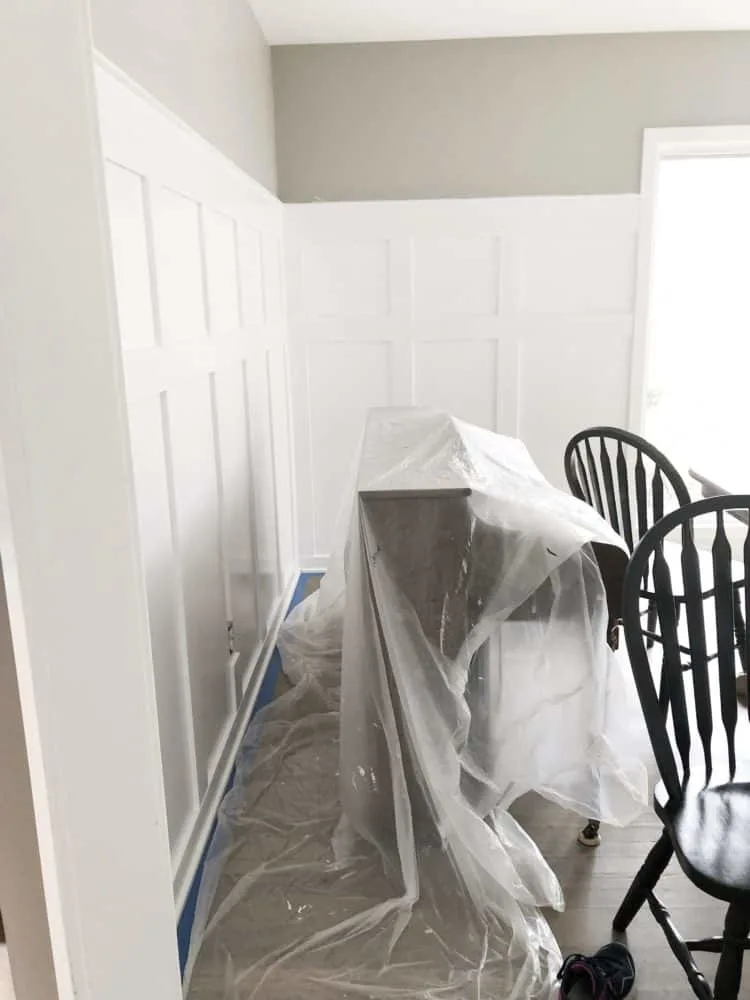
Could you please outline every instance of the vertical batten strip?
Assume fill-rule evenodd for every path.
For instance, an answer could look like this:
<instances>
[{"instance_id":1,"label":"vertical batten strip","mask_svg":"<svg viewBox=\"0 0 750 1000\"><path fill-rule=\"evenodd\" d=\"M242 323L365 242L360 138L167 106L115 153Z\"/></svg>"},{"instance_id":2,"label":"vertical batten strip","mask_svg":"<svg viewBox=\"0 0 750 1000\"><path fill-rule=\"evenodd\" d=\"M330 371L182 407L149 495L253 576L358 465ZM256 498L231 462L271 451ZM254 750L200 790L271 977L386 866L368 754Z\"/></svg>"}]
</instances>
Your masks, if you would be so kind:
<instances>
[{"instance_id":1,"label":"vertical batten strip","mask_svg":"<svg viewBox=\"0 0 750 1000\"><path fill-rule=\"evenodd\" d=\"M193 696L191 680L187 620L185 604L183 575L181 571L181 546L176 497L172 440L170 425L167 393L162 393L160 397L161 416L169 513L171 553L173 561L174 601L178 626L178 644L182 669L185 705L188 716L186 729L189 742L189 757L194 775L196 808L206 789L207 777L199 763L198 742L196 732L196 716L193 705Z\"/></svg>"}]
</instances>

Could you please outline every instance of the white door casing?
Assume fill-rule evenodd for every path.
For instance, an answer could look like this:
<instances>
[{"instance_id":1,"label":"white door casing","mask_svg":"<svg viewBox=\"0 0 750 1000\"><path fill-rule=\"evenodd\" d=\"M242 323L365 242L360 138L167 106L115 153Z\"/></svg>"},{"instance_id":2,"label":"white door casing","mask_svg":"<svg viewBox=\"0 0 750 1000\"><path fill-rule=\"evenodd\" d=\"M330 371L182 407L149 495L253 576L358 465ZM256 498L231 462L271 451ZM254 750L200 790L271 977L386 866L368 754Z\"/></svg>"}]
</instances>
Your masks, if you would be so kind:
<instances>
[{"instance_id":1,"label":"white door casing","mask_svg":"<svg viewBox=\"0 0 750 1000\"><path fill-rule=\"evenodd\" d=\"M13 0L4 6L0 50L0 109L4 142L0 165L0 413L1 493L0 540L57 987L61 1000L178 1000L181 994L155 696L125 406L125 390L114 301L87 6L82 0Z\"/></svg>"}]
</instances>

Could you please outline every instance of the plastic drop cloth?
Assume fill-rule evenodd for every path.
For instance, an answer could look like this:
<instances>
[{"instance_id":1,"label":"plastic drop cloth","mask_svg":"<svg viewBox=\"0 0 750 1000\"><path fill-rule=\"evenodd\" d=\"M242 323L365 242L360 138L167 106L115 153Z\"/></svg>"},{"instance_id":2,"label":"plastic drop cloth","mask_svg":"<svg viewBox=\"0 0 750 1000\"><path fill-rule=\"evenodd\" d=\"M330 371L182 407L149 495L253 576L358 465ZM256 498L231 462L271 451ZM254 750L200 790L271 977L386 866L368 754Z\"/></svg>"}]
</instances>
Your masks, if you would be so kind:
<instances>
[{"instance_id":1,"label":"plastic drop cloth","mask_svg":"<svg viewBox=\"0 0 750 1000\"><path fill-rule=\"evenodd\" d=\"M563 906L559 883L534 843L507 810L518 797L531 790L589 817L623 825L640 812L646 801L645 739L627 664L607 644L609 614L602 575L592 543L617 556L623 542L593 510L547 484L520 441L500 437L431 410L384 410L371 412L336 549L320 589L290 616L280 638L285 674L294 686L256 717L241 752L235 783L222 806L199 895L186 983L195 1000L291 1000L296 997L407 1000L506 1000L550 997L561 954L539 908Z\"/></svg>"}]
</instances>

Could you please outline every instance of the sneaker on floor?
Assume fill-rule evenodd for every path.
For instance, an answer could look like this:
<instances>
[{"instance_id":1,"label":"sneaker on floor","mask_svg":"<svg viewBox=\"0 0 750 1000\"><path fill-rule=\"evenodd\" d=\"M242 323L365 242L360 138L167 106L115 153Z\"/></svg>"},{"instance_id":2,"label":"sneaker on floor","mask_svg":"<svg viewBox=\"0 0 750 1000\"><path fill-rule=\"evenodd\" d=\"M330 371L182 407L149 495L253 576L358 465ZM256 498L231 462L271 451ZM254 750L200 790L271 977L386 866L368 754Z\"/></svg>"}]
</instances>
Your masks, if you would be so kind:
<instances>
[{"instance_id":1,"label":"sneaker on floor","mask_svg":"<svg viewBox=\"0 0 750 1000\"><path fill-rule=\"evenodd\" d=\"M604 946L593 956L574 954L566 958L558 976L561 1000L620 1000L629 994L635 981L635 966L632 956L625 946L617 942L613 942Z\"/></svg>"}]
</instances>

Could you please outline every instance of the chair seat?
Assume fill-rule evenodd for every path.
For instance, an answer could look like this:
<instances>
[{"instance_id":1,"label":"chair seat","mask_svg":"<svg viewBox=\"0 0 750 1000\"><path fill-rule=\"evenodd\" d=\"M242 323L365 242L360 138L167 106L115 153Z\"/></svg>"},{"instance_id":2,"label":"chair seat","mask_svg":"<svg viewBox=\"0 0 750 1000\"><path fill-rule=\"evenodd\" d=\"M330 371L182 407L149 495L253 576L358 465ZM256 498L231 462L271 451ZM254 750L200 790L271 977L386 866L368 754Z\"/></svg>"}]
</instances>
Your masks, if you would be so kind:
<instances>
[{"instance_id":1,"label":"chair seat","mask_svg":"<svg viewBox=\"0 0 750 1000\"><path fill-rule=\"evenodd\" d=\"M655 809L670 836L680 865L692 882L714 897L729 902L750 903L750 770L746 768L738 781L722 784L721 779L706 788L700 780L690 780L680 803L668 803L663 783L656 787L654 797Z\"/></svg>"}]
</instances>

